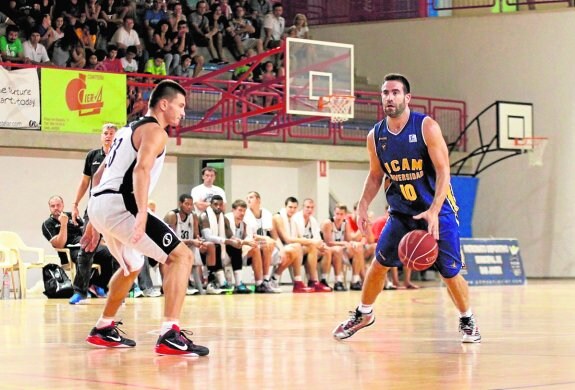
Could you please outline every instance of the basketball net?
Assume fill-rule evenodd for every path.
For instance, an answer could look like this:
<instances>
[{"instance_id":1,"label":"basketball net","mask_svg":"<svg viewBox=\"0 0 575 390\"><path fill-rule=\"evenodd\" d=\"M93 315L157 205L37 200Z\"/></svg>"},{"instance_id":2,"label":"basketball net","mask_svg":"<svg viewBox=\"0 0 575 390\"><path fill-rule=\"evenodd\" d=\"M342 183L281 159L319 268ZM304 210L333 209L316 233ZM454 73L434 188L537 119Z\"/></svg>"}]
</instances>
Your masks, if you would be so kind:
<instances>
[{"instance_id":1,"label":"basketball net","mask_svg":"<svg viewBox=\"0 0 575 390\"><path fill-rule=\"evenodd\" d=\"M331 112L331 123L340 123L346 121L351 118L347 115L351 114L352 106L356 97L353 96L335 95L331 95L327 96L320 96L318 103L318 107L320 111L327 109Z\"/></svg>"},{"instance_id":2,"label":"basketball net","mask_svg":"<svg viewBox=\"0 0 575 390\"><path fill-rule=\"evenodd\" d=\"M531 138L515 139L515 145L520 146L524 146L529 158L529 166L543 166L543 156L548 142L548 138L544 137L529 137Z\"/></svg>"}]
</instances>

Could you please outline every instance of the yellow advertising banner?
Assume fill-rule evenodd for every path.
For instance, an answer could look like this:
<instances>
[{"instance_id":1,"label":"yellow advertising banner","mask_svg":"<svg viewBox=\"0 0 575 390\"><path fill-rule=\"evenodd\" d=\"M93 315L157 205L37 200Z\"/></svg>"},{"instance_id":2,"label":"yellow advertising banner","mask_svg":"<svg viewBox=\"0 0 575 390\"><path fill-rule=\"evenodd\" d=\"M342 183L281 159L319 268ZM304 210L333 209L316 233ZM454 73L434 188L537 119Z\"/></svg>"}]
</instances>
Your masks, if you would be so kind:
<instances>
[{"instance_id":1,"label":"yellow advertising banner","mask_svg":"<svg viewBox=\"0 0 575 390\"><path fill-rule=\"evenodd\" d=\"M126 106L126 75L78 70L70 70L43 68L41 75L41 131L77 132L84 133L100 133L102 125L108 123L113 123L120 127L125 125L127 119Z\"/></svg>"}]
</instances>

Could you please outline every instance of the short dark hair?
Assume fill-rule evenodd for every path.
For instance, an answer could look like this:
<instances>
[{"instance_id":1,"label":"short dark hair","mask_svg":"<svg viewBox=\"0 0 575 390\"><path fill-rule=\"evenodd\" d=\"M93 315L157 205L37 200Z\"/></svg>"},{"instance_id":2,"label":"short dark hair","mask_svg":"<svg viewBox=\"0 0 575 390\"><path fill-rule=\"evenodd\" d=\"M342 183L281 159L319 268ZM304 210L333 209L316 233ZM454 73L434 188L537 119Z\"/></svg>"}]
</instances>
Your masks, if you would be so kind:
<instances>
[{"instance_id":1,"label":"short dark hair","mask_svg":"<svg viewBox=\"0 0 575 390\"><path fill-rule=\"evenodd\" d=\"M410 84L406 77L404 75L396 73L389 73L384 76L384 82L389 81L398 81L402 83L404 87L404 94L409 94L410 92Z\"/></svg>"},{"instance_id":2,"label":"short dark hair","mask_svg":"<svg viewBox=\"0 0 575 390\"><path fill-rule=\"evenodd\" d=\"M288 206L286 205L289 203L294 203L298 204L298 202L297 198L296 198L292 196L291 196L287 198L286 199L284 203L284 205Z\"/></svg>"},{"instance_id":3,"label":"short dark hair","mask_svg":"<svg viewBox=\"0 0 575 390\"><path fill-rule=\"evenodd\" d=\"M133 45L132 46L128 46L126 50L127 53L130 53L137 54L137 47Z\"/></svg>"},{"instance_id":4,"label":"short dark hair","mask_svg":"<svg viewBox=\"0 0 575 390\"><path fill-rule=\"evenodd\" d=\"M20 30L18 26L16 25L8 25L6 28L6 35L7 35L11 32L19 32Z\"/></svg>"},{"instance_id":5,"label":"short dark hair","mask_svg":"<svg viewBox=\"0 0 575 390\"><path fill-rule=\"evenodd\" d=\"M204 175L206 171L210 171L215 173L216 175L217 173L215 168L210 166L208 166L204 167L201 171L201 176L203 176Z\"/></svg>"},{"instance_id":6,"label":"short dark hair","mask_svg":"<svg viewBox=\"0 0 575 390\"><path fill-rule=\"evenodd\" d=\"M338 209L342 210L347 213L348 210L346 205L344 204L339 203L335 205L334 209Z\"/></svg>"},{"instance_id":7,"label":"short dark hair","mask_svg":"<svg viewBox=\"0 0 575 390\"><path fill-rule=\"evenodd\" d=\"M118 47L117 46L113 44L109 44L107 47L107 49L108 53L113 50L118 51ZM137 50L136 51L137 53Z\"/></svg>"},{"instance_id":8,"label":"short dark hair","mask_svg":"<svg viewBox=\"0 0 575 390\"><path fill-rule=\"evenodd\" d=\"M280 2L276 2L278 3L273 4L272 9L274 10L279 7L283 7L283 4Z\"/></svg>"},{"instance_id":9,"label":"short dark hair","mask_svg":"<svg viewBox=\"0 0 575 390\"><path fill-rule=\"evenodd\" d=\"M161 99L173 100L178 94L182 94L185 98L186 94L185 89L179 84L175 81L166 79L159 82L153 90L150 96L149 107L155 107Z\"/></svg>"},{"instance_id":10,"label":"short dark hair","mask_svg":"<svg viewBox=\"0 0 575 390\"><path fill-rule=\"evenodd\" d=\"M234 209L234 210L239 207L246 208L247 210L247 204L244 200L240 199L234 201L232 205L232 209Z\"/></svg>"},{"instance_id":11,"label":"short dark hair","mask_svg":"<svg viewBox=\"0 0 575 390\"><path fill-rule=\"evenodd\" d=\"M179 196L179 201L180 203L184 203L186 199L193 199L191 195L186 193L184 193Z\"/></svg>"},{"instance_id":12,"label":"short dark hair","mask_svg":"<svg viewBox=\"0 0 575 390\"><path fill-rule=\"evenodd\" d=\"M218 200L223 202L223 198L219 195L213 195L210 201L210 203L213 203L214 201L218 201Z\"/></svg>"}]
</instances>

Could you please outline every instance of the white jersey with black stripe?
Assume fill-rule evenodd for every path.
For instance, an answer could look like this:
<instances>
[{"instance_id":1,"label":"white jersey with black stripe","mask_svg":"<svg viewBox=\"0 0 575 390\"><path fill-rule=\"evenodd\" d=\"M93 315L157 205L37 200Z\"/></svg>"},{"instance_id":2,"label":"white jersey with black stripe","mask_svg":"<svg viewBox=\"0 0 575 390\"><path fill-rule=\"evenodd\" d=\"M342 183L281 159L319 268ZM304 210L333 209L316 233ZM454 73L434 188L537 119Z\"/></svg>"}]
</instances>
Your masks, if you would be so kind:
<instances>
[{"instance_id":1,"label":"white jersey with black stripe","mask_svg":"<svg viewBox=\"0 0 575 390\"><path fill-rule=\"evenodd\" d=\"M153 117L144 117L117 131L112 146L104 162L106 167L99 184L91 190L92 195L104 192L119 192L125 195L133 194L133 170L136 164L138 151L133 144L132 137L137 128L146 123L157 122ZM165 147L163 152L157 157L151 170L150 177L149 193L151 193L155 187L160 176L165 156Z\"/></svg>"}]
</instances>

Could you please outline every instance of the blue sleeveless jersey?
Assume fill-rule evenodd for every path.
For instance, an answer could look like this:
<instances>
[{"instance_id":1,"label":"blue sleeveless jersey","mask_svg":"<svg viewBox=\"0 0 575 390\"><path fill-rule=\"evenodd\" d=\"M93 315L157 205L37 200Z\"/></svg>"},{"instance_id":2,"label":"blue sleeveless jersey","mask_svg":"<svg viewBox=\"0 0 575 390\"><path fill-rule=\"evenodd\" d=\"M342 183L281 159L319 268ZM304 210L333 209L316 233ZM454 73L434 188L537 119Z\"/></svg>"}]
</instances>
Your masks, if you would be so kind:
<instances>
[{"instance_id":1,"label":"blue sleeveless jersey","mask_svg":"<svg viewBox=\"0 0 575 390\"><path fill-rule=\"evenodd\" d=\"M422 127L426 115L411 111L409 119L405 126L398 134L394 134L389 131L385 119L377 123L374 128L374 139L377 156L383 170L391 180L391 184L386 192L386 198L390 208L390 213L399 213L414 216L429 209L435 195L436 173L423 138ZM440 211L440 215L456 213L458 208L450 184L446 199Z\"/></svg>"}]
</instances>

